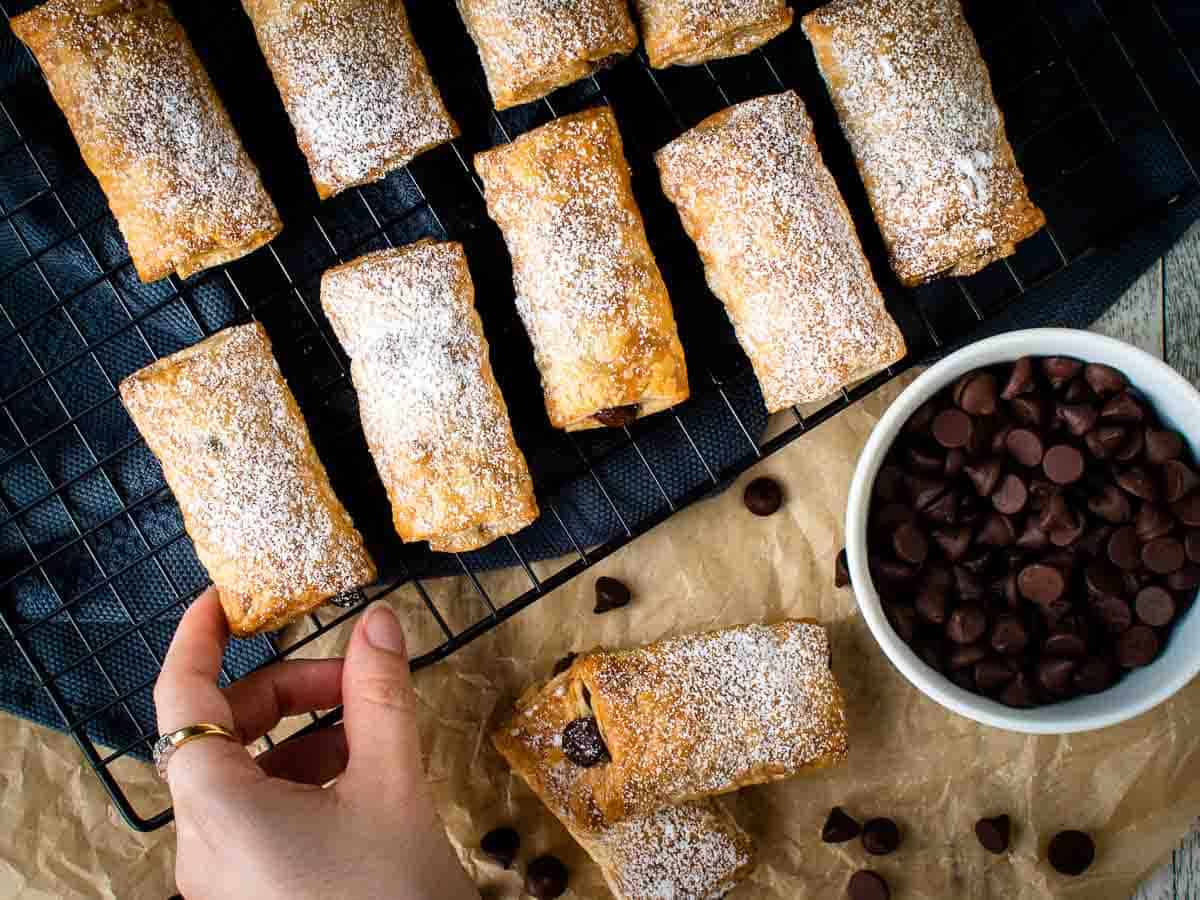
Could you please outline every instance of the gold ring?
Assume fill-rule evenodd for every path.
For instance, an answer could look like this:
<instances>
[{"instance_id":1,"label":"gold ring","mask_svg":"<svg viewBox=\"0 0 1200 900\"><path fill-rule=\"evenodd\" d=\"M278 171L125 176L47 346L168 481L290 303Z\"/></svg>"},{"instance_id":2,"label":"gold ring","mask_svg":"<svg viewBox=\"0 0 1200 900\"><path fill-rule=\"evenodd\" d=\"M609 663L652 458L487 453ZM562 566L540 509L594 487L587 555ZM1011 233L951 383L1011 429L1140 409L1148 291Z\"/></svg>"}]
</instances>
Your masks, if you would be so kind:
<instances>
[{"instance_id":1,"label":"gold ring","mask_svg":"<svg viewBox=\"0 0 1200 900\"><path fill-rule=\"evenodd\" d=\"M200 723L176 730L160 737L153 747L153 759L159 776L165 780L169 760L181 747L195 740L206 737L219 737L241 745L241 740L234 734L222 726L209 723Z\"/></svg>"}]
</instances>

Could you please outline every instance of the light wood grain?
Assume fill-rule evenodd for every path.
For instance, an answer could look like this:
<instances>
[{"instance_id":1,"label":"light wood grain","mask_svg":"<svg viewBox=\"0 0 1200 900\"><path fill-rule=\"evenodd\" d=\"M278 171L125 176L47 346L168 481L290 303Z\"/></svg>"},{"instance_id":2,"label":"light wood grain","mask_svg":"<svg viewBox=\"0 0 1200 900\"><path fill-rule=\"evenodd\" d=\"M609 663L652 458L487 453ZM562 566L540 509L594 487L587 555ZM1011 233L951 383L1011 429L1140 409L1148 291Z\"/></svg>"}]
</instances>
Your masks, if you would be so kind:
<instances>
[{"instance_id":1,"label":"light wood grain","mask_svg":"<svg viewBox=\"0 0 1200 900\"><path fill-rule=\"evenodd\" d=\"M1165 261L1159 260L1094 324L1092 330L1126 341L1159 358L1164 358L1163 273Z\"/></svg>"},{"instance_id":2,"label":"light wood grain","mask_svg":"<svg viewBox=\"0 0 1200 900\"><path fill-rule=\"evenodd\" d=\"M1165 355L1166 361L1194 384L1200 384L1200 227L1195 227L1168 254L1165 260L1164 285L1166 333Z\"/></svg>"}]
</instances>

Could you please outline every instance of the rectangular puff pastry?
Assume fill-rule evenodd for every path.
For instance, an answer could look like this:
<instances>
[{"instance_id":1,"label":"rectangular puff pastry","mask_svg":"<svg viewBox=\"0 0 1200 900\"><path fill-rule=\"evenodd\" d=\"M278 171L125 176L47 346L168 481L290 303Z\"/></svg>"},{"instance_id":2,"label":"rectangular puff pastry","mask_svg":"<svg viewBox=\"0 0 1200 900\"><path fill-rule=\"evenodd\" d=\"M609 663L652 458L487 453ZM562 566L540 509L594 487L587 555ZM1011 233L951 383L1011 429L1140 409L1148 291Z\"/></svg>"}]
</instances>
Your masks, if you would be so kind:
<instances>
[{"instance_id":1,"label":"rectangular puff pastry","mask_svg":"<svg viewBox=\"0 0 1200 900\"><path fill-rule=\"evenodd\" d=\"M495 732L492 743L597 863L616 900L705 900L719 897L748 876L754 865L754 847L750 838L721 806L710 800L693 801L613 822L606 819L594 804L588 804L589 818L576 817L569 803L589 789L579 778L586 771L565 760L559 747L563 730L577 715L576 700L567 693L561 674L549 683L532 685L518 701L511 721Z\"/></svg>"},{"instance_id":2,"label":"rectangular puff pastry","mask_svg":"<svg viewBox=\"0 0 1200 900\"><path fill-rule=\"evenodd\" d=\"M474 289L462 245L425 240L410 246L372 253L326 272L322 280L322 304L349 357L365 435L391 502L396 530L404 541L428 540L434 550L468 552L533 523L539 512L525 458L515 442L506 406L489 363L488 346L474 304Z\"/></svg>"},{"instance_id":3,"label":"rectangular puff pastry","mask_svg":"<svg viewBox=\"0 0 1200 900\"><path fill-rule=\"evenodd\" d=\"M551 805L567 822L584 828L650 813L674 805L788 777L842 761L847 753L847 726L841 693L830 669L830 647L824 627L810 621L787 621L774 625L749 625L667 639L629 651L598 650L579 657L493 736L499 751L539 795L555 798ZM609 759L591 767L578 766L563 750L564 730L547 729L540 719L594 719Z\"/></svg>"},{"instance_id":4,"label":"rectangular puff pastry","mask_svg":"<svg viewBox=\"0 0 1200 900\"><path fill-rule=\"evenodd\" d=\"M645 46L651 66L661 69L673 65L693 65L747 53L787 30L793 22L793 13L784 0L635 0Z\"/></svg>"},{"instance_id":5,"label":"rectangular puff pastry","mask_svg":"<svg viewBox=\"0 0 1200 900\"><path fill-rule=\"evenodd\" d=\"M374 581L377 572L350 517L336 497L310 439L306 424L271 352L270 341L259 323L229 328L125 378L119 389L126 408L162 467L163 474L176 499L197 554L217 586L232 633L242 637L280 628L332 597Z\"/></svg>"},{"instance_id":6,"label":"rectangular puff pastry","mask_svg":"<svg viewBox=\"0 0 1200 900\"><path fill-rule=\"evenodd\" d=\"M625 0L457 0L460 14L477 47L496 109L504 109L542 98L558 88L588 76L636 48L639 39Z\"/></svg>"},{"instance_id":7,"label":"rectangular puff pastry","mask_svg":"<svg viewBox=\"0 0 1200 900\"><path fill-rule=\"evenodd\" d=\"M805 16L803 22L853 152L897 276L909 287L942 275L967 276L1015 252L1016 245L1045 226L1044 214L1032 203L1006 135L1003 117L994 99L989 75L959 0L837 0Z\"/></svg>"},{"instance_id":8,"label":"rectangular puff pastry","mask_svg":"<svg viewBox=\"0 0 1200 900\"><path fill-rule=\"evenodd\" d=\"M759 380L769 412L825 398L840 388L902 358L907 353L903 336L887 311L843 199L822 158L804 105L794 91L750 100L713 115L658 152L656 159L665 193L677 207L683 223L704 258L707 283L724 304Z\"/></svg>"},{"instance_id":9,"label":"rectangular puff pastry","mask_svg":"<svg viewBox=\"0 0 1200 900\"><path fill-rule=\"evenodd\" d=\"M306 157L319 195L324 199L350 187L377 180L427 150L453 139L460 132L445 106L412 33L402 0L242 0Z\"/></svg>"},{"instance_id":10,"label":"rectangular puff pastry","mask_svg":"<svg viewBox=\"0 0 1200 900\"><path fill-rule=\"evenodd\" d=\"M94 176L98 179L127 242L135 268L143 281L152 282L175 272L181 277L239 258L270 241L282 228L281 220L187 36L163 0L53 0L11 21L13 31L33 52Z\"/></svg>"},{"instance_id":11,"label":"rectangular puff pastry","mask_svg":"<svg viewBox=\"0 0 1200 900\"><path fill-rule=\"evenodd\" d=\"M668 293L646 238L643 221L631 189L631 177L614 115L604 106L556 120L507 144L475 156L475 165L484 182L489 213L502 229L512 260L517 307L531 339L543 383L547 410L553 425L570 431L617 425L675 406L690 395L685 362Z\"/></svg>"}]
</instances>

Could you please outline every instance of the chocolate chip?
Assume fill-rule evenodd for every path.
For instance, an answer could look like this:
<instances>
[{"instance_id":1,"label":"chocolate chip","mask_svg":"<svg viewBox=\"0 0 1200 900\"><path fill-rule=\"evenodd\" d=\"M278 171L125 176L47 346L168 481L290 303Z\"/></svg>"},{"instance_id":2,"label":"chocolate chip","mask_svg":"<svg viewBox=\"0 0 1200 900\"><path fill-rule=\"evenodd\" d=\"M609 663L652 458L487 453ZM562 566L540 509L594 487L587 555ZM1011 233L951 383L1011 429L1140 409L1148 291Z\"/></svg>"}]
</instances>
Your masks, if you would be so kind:
<instances>
[{"instance_id":1,"label":"chocolate chip","mask_svg":"<svg viewBox=\"0 0 1200 900\"><path fill-rule=\"evenodd\" d=\"M877 873L867 870L861 870L854 873L849 880L847 888L847 896L852 900L890 900L891 896L890 889L884 878Z\"/></svg>"},{"instance_id":2,"label":"chocolate chip","mask_svg":"<svg viewBox=\"0 0 1200 900\"><path fill-rule=\"evenodd\" d=\"M1010 817L1006 814L994 817L980 819L975 826L975 833L981 845L989 852L995 854L1004 854L1009 847L1011 827Z\"/></svg>"},{"instance_id":3,"label":"chocolate chip","mask_svg":"<svg viewBox=\"0 0 1200 900\"><path fill-rule=\"evenodd\" d=\"M942 474L944 466L944 458L923 445L912 445L905 452L905 459L911 469L934 474Z\"/></svg>"},{"instance_id":4,"label":"chocolate chip","mask_svg":"<svg viewBox=\"0 0 1200 900\"><path fill-rule=\"evenodd\" d=\"M1156 627L1165 627L1174 619L1176 612L1175 601L1170 592L1160 586L1147 586L1138 593L1135 602L1135 607L1138 618L1145 624Z\"/></svg>"},{"instance_id":5,"label":"chocolate chip","mask_svg":"<svg viewBox=\"0 0 1200 900\"><path fill-rule=\"evenodd\" d=\"M1141 560L1148 570L1159 575L1165 575L1176 571L1183 566L1186 556L1183 545L1179 540L1169 537L1163 537L1148 542L1141 549Z\"/></svg>"},{"instance_id":6,"label":"chocolate chip","mask_svg":"<svg viewBox=\"0 0 1200 900\"><path fill-rule=\"evenodd\" d=\"M996 454L1002 454L1006 453L1006 441L1008 435L1014 427L1011 423L1004 423L996 427L992 434L989 446L991 453Z\"/></svg>"},{"instance_id":7,"label":"chocolate chip","mask_svg":"<svg viewBox=\"0 0 1200 900\"><path fill-rule=\"evenodd\" d=\"M600 764L609 762L611 758L600 731L596 718L589 716L575 719L566 725L562 734L561 744L564 755L579 767L590 768Z\"/></svg>"},{"instance_id":8,"label":"chocolate chip","mask_svg":"<svg viewBox=\"0 0 1200 900\"><path fill-rule=\"evenodd\" d=\"M516 830L510 827L500 827L490 831L483 836L480 843L480 848L484 855L506 869L510 867L515 859L520 847L520 837Z\"/></svg>"},{"instance_id":9,"label":"chocolate chip","mask_svg":"<svg viewBox=\"0 0 1200 900\"><path fill-rule=\"evenodd\" d=\"M873 492L877 499L890 503L900 502L907 499L905 484L905 475L902 469L894 465L884 465L876 476Z\"/></svg>"},{"instance_id":10,"label":"chocolate chip","mask_svg":"<svg viewBox=\"0 0 1200 900\"><path fill-rule=\"evenodd\" d=\"M1025 357L1019 359L1015 362L1008 381L1001 395L1004 400L1011 400L1034 389L1036 384L1032 357Z\"/></svg>"},{"instance_id":11,"label":"chocolate chip","mask_svg":"<svg viewBox=\"0 0 1200 900\"><path fill-rule=\"evenodd\" d=\"M948 484L944 479L928 477L916 474L908 476L907 483L908 490L913 503L918 510L923 510L929 506L946 492Z\"/></svg>"},{"instance_id":12,"label":"chocolate chip","mask_svg":"<svg viewBox=\"0 0 1200 900\"><path fill-rule=\"evenodd\" d=\"M1026 674L1022 671L1018 671L1000 693L999 698L1002 703L1015 708L1028 708L1033 706L1035 699L1033 689Z\"/></svg>"},{"instance_id":13,"label":"chocolate chip","mask_svg":"<svg viewBox=\"0 0 1200 900\"><path fill-rule=\"evenodd\" d=\"M1048 693L1057 697L1065 697L1074 691L1073 676L1078 663L1072 659L1052 657L1044 657L1038 661L1036 672L1039 685Z\"/></svg>"},{"instance_id":14,"label":"chocolate chip","mask_svg":"<svg viewBox=\"0 0 1200 900\"><path fill-rule=\"evenodd\" d=\"M1077 438L1081 438L1094 428L1099 417L1099 412L1095 405L1086 403L1078 404L1061 404L1056 409L1056 417L1070 434Z\"/></svg>"},{"instance_id":15,"label":"chocolate chip","mask_svg":"<svg viewBox=\"0 0 1200 900\"><path fill-rule=\"evenodd\" d=\"M1200 563L1200 531L1191 531L1186 535L1185 542L1185 547L1188 558L1193 562Z\"/></svg>"},{"instance_id":16,"label":"chocolate chip","mask_svg":"<svg viewBox=\"0 0 1200 900\"><path fill-rule=\"evenodd\" d=\"M1138 568L1141 562L1141 550L1135 528L1128 525L1116 530L1110 538L1107 547L1107 554L1111 562L1119 568L1126 571L1132 571Z\"/></svg>"},{"instance_id":17,"label":"chocolate chip","mask_svg":"<svg viewBox=\"0 0 1200 900\"><path fill-rule=\"evenodd\" d=\"M1033 394L1028 394L1014 398L1009 405L1010 410L1014 418L1021 424L1035 428L1040 428L1046 419L1047 406L1040 396Z\"/></svg>"},{"instance_id":18,"label":"chocolate chip","mask_svg":"<svg viewBox=\"0 0 1200 900\"><path fill-rule=\"evenodd\" d=\"M905 424L904 429L906 432L915 433L926 430L933 419L937 411L937 407L934 401L930 400L923 404L915 411L913 415Z\"/></svg>"},{"instance_id":19,"label":"chocolate chip","mask_svg":"<svg viewBox=\"0 0 1200 900\"><path fill-rule=\"evenodd\" d=\"M1073 679L1075 688L1082 693L1091 694L1099 693L1105 690L1113 683L1116 673L1111 661L1108 657L1093 656L1083 661L1076 670Z\"/></svg>"},{"instance_id":20,"label":"chocolate chip","mask_svg":"<svg viewBox=\"0 0 1200 900\"><path fill-rule=\"evenodd\" d=\"M1115 524L1128 522L1132 515L1132 507L1127 495L1114 484L1105 484L1099 494L1090 496L1088 500L1088 508L1093 514L1106 521Z\"/></svg>"},{"instance_id":21,"label":"chocolate chip","mask_svg":"<svg viewBox=\"0 0 1200 900\"><path fill-rule=\"evenodd\" d=\"M1113 525L1102 524L1093 527L1086 531L1083 537L1075 544L1073 549L1091 557L1097 557L1103 555L1107 542L1115 529Z\"/></svg>"},{"instance_id":22,"label":"chocolate chip","mask_svg":"<svg viewBox=\"0 0 1200 900\"><path fill-rule=\"evenodd\" d=\"M1062 398L1065 403L1072 404L1091 403L1097 399L1096 395L1083 377L1077 377L1070 382L1062 392Z\"/></svg>"},{"instance_id":23,"label":"chocolate chip","mask_svg":"<svg viewBox=\"0 0 1200 900\"><path fill-rule=\"evenodd\" d=\"M998 390L995 376L986 371L977 371L964 376L954 387L954 401L965 412L973 416L992 416L996 411L996 402Z\"/></svg>"},{"instance_id":24,"label":"chocolate chip","mask_svg":"<svg viewBox=\"0 0 1200 900\"><path fill-rule=\"evenodd\" d=\"M594 418L603 425L610 427L622 427L636 420L641 409L640 404L633 404L601 410L593 414Z\"/></svg>"},{"instance_id":25,"label":"chocolate chip","mask_svg":"<svg viewBox=\"0 0 1200 900\"><path fill-rule=\"evenodd\" d=\"M1165 498L1168 503L1176 503L1195 490L1200 484L1200 478L1194 470L1179 460L1168 460L1162 468Z\"/></svg>"},{"instance_id":26,"label":"chocolate chip","mask_svg":"<svg viewBox=\"0 0 1200 900\"><path fill-rule=\"evenodd\" d=\"M1190 528L1200 527L1200 491L1172 504L1172 511L1182 524Z\"/></svg>"},{"instance_id":27,"label":"chocolate chip","mask_svg":"<svg viewBox=\"0 0 1200 900\"><path fill-rule=\"evenodd\" d=\"M966 463L966 453L960 448L955 448L948 451L945 458L943 466L943 474L948 478L954 478L961 472Z\"/></svg>"},{"instance_id":28,"label":"chocolate chip","mask_svg":"<svg viewBox=\"0 0 1200 900\"><path fill-rule=\"evenodd\" d=\"M608 576L601 576L595 581L595 601L594 613L604 613L629 605L632 597L630 589L623 582Z\"/></svg>"},{"instance_id":29,"label":"chocolate chip","mask_svg":"<svg viewBox=\"0 0 1200 900\"><path fill-rule=\"evenodd\" d=\"M1039 526L1048 533L1071 525L1075 520L1067 503L1065 495L1061 491L1057 491L1048 497L1042 506L1038 519Z\"/></svg>"},{"instance_id":30,"label":"chocolate chip","mask_svg":"<svg viewBox=\"0 0 1200 900\"><path fill-rule=\"evenodd\" d=\"M1095 856L1095 846L1090 836L1082 831L1068 830L1057 833L1050 843L1047 852L1047 857L1052 867L1064 875L1077 876L1083 873L1093 863Z\"/></svg>"},{"instance_id":31,"label":"chocolate chip","mask_svg":"<svg viewBox=\"0 0 1200 900\"><path fill-rule=\"evenodd\" d=\"M1084 657L1087 652L1087 643L1081 635L1069 630L1060 630L1051 633L1043 643L1043 652L1049 656L1076 659Z\"/></svg>"},{"instance_id":32,"label":"chocolate chip","mask_svg":"<svg viewBox=\"0 0 1200 900\"><path fill-rule=\"evenodd\" d=\"M565 893L568 883L568 871L565 865L557 858L551 855L542 855L530 861L527 867L525 887L526 892L538 900L552 900Z\"/></svg>"},{"instance_id":33,"label":"chocolate chip","mask_svg":"<svg viewBox=\"0 0 1200 900\"><path fill-rule=\"evenodd\" d=\"M1014 663L1006 659L990 658L981 661L974 666L974 672L975 680L979 690L987 694L992 694L1004 686L1013 678L1017 671Z\"/></svg>"},{"instance_id":34,"label":"chocolate chip","mask_svg":"<svg viewBox=\"0 0 1200 900\"><path fill-rule=\"evenodd\" d=\"M977 540L980 544L998 547L1006 547L1012 545L1016 539L1016 532L1012 520L1008 517L999 513L994 512L989 515L979 533Z\"/></svg>"},{"instance_id":35,"label":"chocolate chip","mask_svg":"<svg viewBox=\"0 0 1200 900\"><path fill-rule=\"evenodd\" d=\"M945 623L947 616L947 602L946 595L943 591L930 587L924 587L918 592L914 605L916 614L925 622L939 626Z\"/></svg>"},{"instance_id":36,"label":"chocolate chip","mask_svg":"<svg viewBox=\"0 0 1200 900\"><path fill-rule=\"evenodd\" d=\"M989 496L995 491L1001 477L1003 466L1001 460L993 457L982 461L969 463L964 467L964 471L974 486L979 496Z\"/></svg>"},{"instance_id":37,"label":"chocolate chip","mask_svg":"<svg viewBox=\"0 0 1200 900\"><path fill-rule=\"evenodd\" d=\"M1151 503L1143 503L1138 510L1134 520L1134 526L1140 541L1149 542L1167 535L1173 530L1175 523L1174 518L1161 506Z\"/></svg>"},{"instance_id":38,"label":"chocolate chip","mask_svg":"<svg viewBox=\"0 0 1200 900\"><path fill-rule=\"evenodd\" d=\"M1120 634L1126 631L1133 623L1133 617L1128 603L1120 596L1102 594L1091 596L1089 600L1092 611L1099 625L1110 634Z\"/></svg>"},{"instance_id":39,"label":"chocolate chip","mask_svg":"<svg viewBox=\"0 0 1200 900\"><path fill-rule=\"evenodd\" d=\"M1102 420L1129 423L1140 423L1145 417L1145 408L1139 400L1129 391L1125 390L1108 399L1101 409L1100 416Z\"/></svg>"},{"instance_id":40,"label":"chocolate chip","mask_svg":"<svg viewBox=\"0 0 1200 900\"><path fill-rule=\"evenodd\" d=\"M828 844L843 843L858 837L861 832L861 828L858 822L852 818L840 807L834 806L831 811L822 829L822 841Z\"/></svg>"},{"instance_id":41,"label":"chocolate chip","mask_svg":"<svg viewBox=\"0 0 1200 900\"><path fill-rule=\"evenodd\" d=\"M1018 588L1022 596L1036 603L1052 603L1061 597L1066 588L1066 581L1060 569L1041 563L1035 563L1023 568L1018 575Z\"/></svg>"},{"instance_id":42,"label":"chocolate chip","mask_svg":"<svg viewBox=\"0 0 1200 900\"><path fill-rule=\"evenodd\" d=\"M1068 485L1077 482L1082 476L1084 472L1084 462L1083 455L1074 447L1063 443L1052 447L1046 451L1042 461L1043 469L1048 479L1053 482L1060 485Z\"/></svg>"},{"instance_id":43,"label":"chocolate chip","mask_svg":"<svg viewBox=\"0 0 1200 900\"><path fill-rule=\"evenodd\" d=\"M1112 595L1121 595L1124 591L1124 582L1121 573L1103 561L1097 560L1089 564L1085 572L1085 585L1090 594L1095 595L1105 594Z\"/></svg>"},{"instance_id":44,"label":"chocolate chip","mask_svg":"<svg viewBox=\"0 0 1200 900\"><path fill-rule=\"evenodd\" d=\"M928 519L936 523L947 524L955 524L961 518L962 500L956 491L947 491L923 509L922 514Z\"/></svg>"},{"instance_id":45,"label":"chocolate chip","mask_svg":"<svg viewBox=\"0 0 1200 900\"><path fill-rule=\"evenodd\" d=\"M1006 613L998 616L991 632L990 642L993 649L1002 655L1017 655L1024 652L1029 642L1029 632L1024 622L1015 615Z\"/></svg>"},{"instance_id":46,"label":"chocolate chip","mask_svg":"<svg viewBox=\"0 0 1200 900\"><path fill-rule=\"evenodd\" d=\"M1050 531L1048 535L1052 545L1059 547L1071 547L1081 538L1086 528L1086 521L1080 514L1073 510L1068 509L1068 519L1063 525Z\"/></svg>"},{"instance_id":47,"label":"chocolate chip","mask_svg":"<svg viewBox=\"0 0 1200 900\"><path fill-rule=\"evenodd\" d=\"M1075 359L1064 357L1046 357L1041 360L1041 369L1056 390L1064 386L1078 375L1083 368L1083 363Z\"/></svg>"},{"instance_id":48,"label":"chocolate chip","mask_svg":"<svg viewBox=\"0 0 1200 900\"><path fill-rule=\"evenodd\" d=\"M1170 460L1178 459L1183 454L1185 447L1181 435L1175 431L1146 428L1144 442L1146 458L1151 464L1160 465Z\"/></svg>"},{"instance_id":49,"label":"chocolate chip","mask_svg":"<svg viewBox=\"0 0 1200 900\"><path fill-rule=\"evenodd\" d=\"M948 527L934 529L931 533L931 537L949 560L956 561L962 559L970 546L972 535L971 529L967 527Z\"/></svg>"},{"instance_id":50,"label":"chocolate chip","mask_svg":"<svg viewBox=\"0 0 1200 900\"><path fill-rule=\"evenodd\" d=\"M899 526L893 533L893 548L900 559L919 567L923 565L928 555L929 548L927 536L910 522Z\"/></svg>"},{"instance_id":51,"label":"chocolate chip","mask_svg":"<svg viewBox=\"0 0 1200 900\"><path fill-rule=\"evenodd\" d=\"M1016 546L1025 550L1041 550L1049 545L1049 537L1032 516L1025 520L1024 528L1017 539Z\"/></svg>"},{"instance_id":52,"label":"chocolate chip","mask_svg":"<svg viewBox=\"0 0 1200 900\"><path fill-rule=\"evenodd\" d=\"M1137 428L1128 433L1126 440L1113 454L1114 460L1124 463L1135 462L1142 453L1144 446L1144 433Z\"/></svg>"},{"instance_id":53,"label":"chocolate chip","mask_svg":"<svg viewBox=\"0 0 1200 900\"><path fill-rule=\"evenodd\" d=\"M1006 515L1014 515L1020 512L1025 506L1028 500L1028 489L1025 482L1019 475L1009 473L1001 480L991 497L993 505L997 511Z\"/></svg>"},{"instance_id":54,"label":"chocolate chip","mask_svg":"<svg viewBox=\"0 0 1200 900\"><path fill-rule=\"evenodd\" d=\"M1157 499L1158 493L1153 481L1142 467L1135 466L1119 474L1116 479L1118 486L1127 493L1146 501L1153 501Z\"/></svg>"},{"instance_id":55,"label":"chocolate chip","mask_svg":"<svg viewBox=\"0 0 1200 900\"><path fill-rule=\"evenodd\" d=\"M915 517L913 511L907 506L897 503L889 503L877 510L873 508L872 513L874 525L882 531L889 532L902 523L910 521Z\"/></svg>"},{"instance_id":56,"label":"chocolate chip","mask_svg":"<svg viewBox=\"0 0 1200 900\"><path fill-rule=\"evenodd\" d=\"M842 548L837 555L835 563L835 587L839 588L843 588L849 585L851 581L848 566L847 552L845 548Z\"/></svg>"},{"instance_id":57,"label":"chocolate chip","mask_svg":"<svg viewBox=\"0 0 1200 900\"><path fill-rule=\"evenodd\" d=\"M1195 591L1200 585L1200 566L1192 565L1187 565L1167 576L1166 583L1171 590L1186 592Z\"/></svg>"},{"instance_id":58,"label":"chocolate chip","mask_svg":"<svg viewBox=\"0 0 1200 900\"><path fill-rule=\"evenodd\" d=\"M1117 662L1124 668L1130 669L1148 665L1157 657L1160 647L1159 637L1154 629L1146 625L1134 625L1122 634L1117 640L1115 648Z\"/></svg>"},{"instance_id":59,"label":"chocolate chip","mask_svg":"<svg viewBox=\"0 0 1200 900\"><path fill-rule=\"evenodd\" d=\"M987 629L987 616L983 609L975 605L964 605L957 608L947 617L945 631L948 638L956 644L970 644L979 640Z\"/></svg>"},{"instance_id":60,"label":"chocolate chip","mask_svg":"<svg viewBox=\"0 0 1200 900\"><path fill-rule=\"evenodd\" d=\"M900 846L900 832L895 822L888 818L876 818L864 823L862 834L862 845L867 852L873 855L887 855L893 852Z\"/></svg>"},{"instance_id":61,"label":"chocolate chip","mask_svg":"<svg viewBox=\"0 0 1200 900\"><path fill-rule=\"evenodd\" d=\"M932 435L937 442L947 449L966 446L971 436L972 426L972 419L959 409L947 409L939 413L934 419L932 425Z\"/></svg>"},{"instance_id":62,"label":"chocolate chip","mask_svg":"<svg viewBox=\"0 0 1200 900\"><path fill-rule=\"evenodd\" d=\"M987 650L981 643L976 644L956 645L951 648L947 654L946 661L949 668L953 670L970 668L987 657Z\"/></svg>"},{"instance_id":63,"label":"chocolate chip","mask_svg":"<svg viewBox=\"0 0 1200 900\"><path fill-rule=\"evenodd\" d=\"M1044 453L1044 447L1041 439L1036 432L1027 428L1014 428L1008 435L1006 439L1006 447L1010 455L1020 464L1032 468L1041 464Z\"/></svg>"},{"instance_id":64,"label":"chocolate chip","mask_svg":"<svg viewBox=\"0 0 1200 900\"><path fill-rule=\"evenodd\" d=\"M915 636L916 624L916 614L912 605L901 603L893 603L885 605L885 613L896 634L906 643L911 643Z\"/></svg>"},{"instance_id":65,"label":"chocolate chip","mask_svg":"<svg viewBox=\"0 0 1200 900\"><path fill-rule=\"evenodd\" d=\"M1084 439L1089 451L1094 458L1102 461L1110 459L1127 441L1127 431L1123 427L1112 425L1105 425L1088 432Z\"/></svg>"},{"instance_id":66,"label":"chocolate chip","mask_svg":"<svg viewBox=\"0 0 1200 900\"><path fill-rule=\"evenodd\" d=\"M573 663L577 656L575 652L569 652L554 664L552 677L556 676L566 671Z\"/></svg>"},{"instance_id":67,"label":"chocolate chip","mask_svg":"<svg viewBox=\"0 0 1200 900\"><path fill-rule=\"evenodd\" d=\"M779 510L783 502L783 492L778 482L768 477L757 477L746 486L743 498L746 508L755 515L762 517L769 516Z\"/></svg>"},{"instance_id":68,"label":"chocolate chip","mask_svg":"<svg viewBox=\"0 0 1200 900\"><path fill-rule=\"evenodd\" d=\"M901 562L886 558L878 558L871 561L873 572L885 581L902 582L914 579L918 572L916 568Z\"/></svg>"},{"instance_id":69,"label":"chocolate chip","mask_svg":"<svg viewBox=\"0 0 1200 900\"><path fill-rule=\"evenodd\" d=\"M1116 369L1106 365L1094 363L1085 365L1084 378L1095 393L1103 397L1118 393L1126 389L1128 383L1124 375Z\"/></svg>"}]
</instances>

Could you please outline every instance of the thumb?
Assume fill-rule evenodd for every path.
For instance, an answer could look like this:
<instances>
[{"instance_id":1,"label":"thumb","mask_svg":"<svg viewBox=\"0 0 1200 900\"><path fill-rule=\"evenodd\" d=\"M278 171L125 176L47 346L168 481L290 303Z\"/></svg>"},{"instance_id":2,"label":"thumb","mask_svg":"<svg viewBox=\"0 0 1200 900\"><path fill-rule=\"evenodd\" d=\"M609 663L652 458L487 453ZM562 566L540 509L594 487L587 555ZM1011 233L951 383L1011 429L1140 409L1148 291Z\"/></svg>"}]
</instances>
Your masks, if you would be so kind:
<instances>
[{"instance_id":1,"label":"thumb","mask_svg":"<svg viewBox=\"0 0 1200 900\"><path fill-rule=\"evenodd\" d=\"M409 663L402 626L387 605L377 604L367 612L355 629L346 655L343 672L344 722L350 762L338 786L340 790L403 793L412 792L424 784L419 736L416 724L416 699L411 683Z\"/></svg>"}]
</instances>

